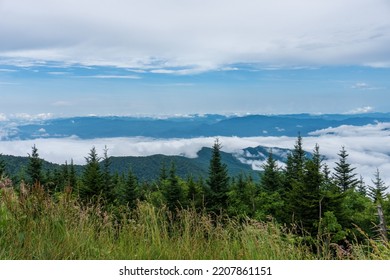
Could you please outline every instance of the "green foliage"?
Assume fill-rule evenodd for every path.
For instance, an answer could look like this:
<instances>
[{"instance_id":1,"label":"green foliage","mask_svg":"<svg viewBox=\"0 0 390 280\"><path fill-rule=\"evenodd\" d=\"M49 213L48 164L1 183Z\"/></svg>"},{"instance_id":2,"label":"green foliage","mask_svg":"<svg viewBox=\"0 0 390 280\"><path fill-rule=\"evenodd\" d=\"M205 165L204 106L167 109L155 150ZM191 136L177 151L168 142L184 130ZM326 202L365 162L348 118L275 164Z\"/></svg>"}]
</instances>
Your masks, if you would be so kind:
<instances>
[{"instance_id":1,"label":"green foliage","mask_svg":"<svg viewBox=\"0 0 390 280\"><path fill-rule=\"evenodd\" d=\"M373 199L374 203L379 204L383 204L383 200L385 199L385 193L388 188L383 181L380 176L379 170L377 169L374 175L374 180L372 180L373 186L369 186L368 191L368 195Z\"/></svg>"},{"instance_id":2,"label":"green foliage","mask_svg":"<svg viewBox=\"0 0 390 280\"><path fill-rule=\"evenodd\" d=\"M42 164L42 159L39 158L38 150L35 145L32 147L32 151L31 156L29 153L29 162L27 168L27 174L29 178L28 182L32 185L39 184L43 183Z\"/></svg>"},{"instance_id":3,"label":"green foliage","mask_svg":"<svg viewBox=\"0 0 390 280\"><path fill-rule=\"evenodd\" d=\"M172 161L168 179L166 179L165 192L164 191L166 202L167 207L171 212L175 212L183 206L183 198L184 196L182 188L179 183L179 179L176 174L176 168L174 163Z\"/></svg>"},{"instance_id":4,"label":"green foliage","mask_svg":"<svg viewBox=\"0 0 390 280\"><path fill-rule=\"evenodd\" d=\"M213 146L212 155L210 160L209 171L209 175L207 181L209 188L209 196L207 199L207 206L211 212L219 213L225 209L227 209L228 195L229 179L228 175L227 166L221 162L221 153L220 153L222 146L217 139Z\"/></svg>"},{"instance_id":5,"label":"green foliage","mask_svg":"<svg viewBox=\"0 0 390 280\"><path fill-rule=\"evenodd\" d=\"M105 195L104 192L105 188L103 179L103 175L101 171L99 163L100 159L97 154L95 147L90 150L89 156L85 158L87 163L85 167L84 171L82 175L82 183L79 187L79 194L82 200L87 202L98 199Z\"/></svg>"},{"instance_id":6,"label":"green foliage","mask_svg":"<svg viewBox=\"0 0 390 280\"><path fill-rule=\"evenodd\" d=\"M0 234L0 245L8 246L11 241L21 248L34 243L41 245L39 252L32 250L37 256L58 257L43 243L38 242L30 231L36 231L49 240L50 246L60 246L49 234L64 242L78 243L65 235L70 234L87 239L85 247L88 252L80 252L75 255L100 258L104 256L116 257L129 250L127 246L141 246L139 250L131 251L134 256L152 256L172 258L179 255L171 249L169 242L176 242L188 250L190 244L196 244L205 252L187 252L180 256L208 258L215 256L222 258L237 257L242 250L246 250L243 256L278 258L282 256L291 257L280 252L295 248L290 253L295 256L314 258L344 258L344 253L350 258L382 258L390 255L386 241L371 241L377 237L377 203L381 204L386 219L390 219L390 195L385 194L386 188L377 171L372 185L367 189L362 180L358 185L352 168L347 162L347 153L343 147L340 153L340 157L333 174L323 162L317 144L311 156L303 151L302 139L299 135L292 152L289 156L285 169L280 169L270 152L259 182L254 182L250 175L243 173L230 179L218 139L211 149L203 149L200 153L202 163L208 153L208 176L206 180L189 175L185 180L178 172L188 167L187 161L172 161L169 171L164 165L168 157L156 156L155 167L150 169L143 158L139 161L145 172L155 172L152 180L141 180L127 164L126 171L119 172L114 166L115 160L107 155L107 148L101 160L93 146L86 158L86 165L81 169L73 164L48 165L38 157L37 147L18 171L19 175L11 178L0 177L1 200L0 209ZM5 172L22 158L0 156L0 171ZM30 181L27 185L23 183L22 178L33 178L33 174L38 174L43 187ZM64 209L74 216L67 216L63 211L58 218L52 208ZM252 249L271 248L279 252L268 251L261 255ZM74 219L83 223L82 227L69 223L67 219ZM342 248L356 242L355 252ZM90 234L104 232L101 240ZM103 252L117 249L122 253L116 254ZM222 243L229 244L231 251L222 248ZM220 250L220 256L210 249L220 245L216 250ZM63 247L57 247L67 252L63 256L73 259ZM129 240L125 237L133 234L136 240ZM369 250L362 249L369 239ZM32 256L18 251L17 256ZM82 220L78 215L83 215L90 220ZM271 240L268 244L263 235ZM48 232L54 229L62 232ZM144 233L143 239L136 239ZM104 243L111 244L108 249ZM95 256L90 250L98 252Z\"/></svg>"},{"instance_id":7,"label":"green foliage","mask_svg":"<svg viewBox=\"0 0 390 280\"><path fill-rule=\"evenodd\" d=\"M282 187L282 180L279 168L276 161L273 157L272 148L269 153L269 155L266 162L263 166L263 171L260 178L260 185L262 189L271 192L280 191Z\"/></svg>"},{"instance_id":8,"label":"green foliage","mask_svg":"<svg viewBox=\"0 0 390 280\"><path fill-rule=\"evenodd\" d=\"M356 169L351 167L347 160L348 156L349 156L347 152L343 146L338 155L339 157L339 162L336 162L336 166L334 169L335 173L334 174L335 181L338 186L345 192L349 189L354 188L358 185L359 181L356 177L356 173L352 172Z\"/></svg>"},{"instance_id":9,"label":"green foliage","mask_svg":"<svg viewBox=\"0 0 390 280\"><path fill-rule=\"evenodd\" d=\"M5 159L4 161L3 156L4 155L0 154L0 178L5 177L6 175L6 168Z\"/></svg>"}]
</instances>

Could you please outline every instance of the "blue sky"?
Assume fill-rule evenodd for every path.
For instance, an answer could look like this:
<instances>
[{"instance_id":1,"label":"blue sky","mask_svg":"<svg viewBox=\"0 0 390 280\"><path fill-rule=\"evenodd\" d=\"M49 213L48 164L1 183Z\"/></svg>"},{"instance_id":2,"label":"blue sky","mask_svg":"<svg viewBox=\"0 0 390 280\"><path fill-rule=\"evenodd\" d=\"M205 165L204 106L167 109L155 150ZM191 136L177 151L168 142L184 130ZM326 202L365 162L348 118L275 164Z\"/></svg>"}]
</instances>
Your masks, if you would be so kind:
<instances>
[{"instance_id":1,"label":"blue sky","mask_svg":"<svg viewBox=\"0 0 390 280\"><path fill-rule=\"evenodd\" d=\"M295 0L255 1L212 0L202 4L195 0L131 1L93 1L89 0L49 1L0 0L0 119L39 114L43 116L165 114L213 113L266 114L291 113L352 113L376 111L390 112L390 2L385 0L358 0L324 1Z\"/></svg>"}]
</instances>

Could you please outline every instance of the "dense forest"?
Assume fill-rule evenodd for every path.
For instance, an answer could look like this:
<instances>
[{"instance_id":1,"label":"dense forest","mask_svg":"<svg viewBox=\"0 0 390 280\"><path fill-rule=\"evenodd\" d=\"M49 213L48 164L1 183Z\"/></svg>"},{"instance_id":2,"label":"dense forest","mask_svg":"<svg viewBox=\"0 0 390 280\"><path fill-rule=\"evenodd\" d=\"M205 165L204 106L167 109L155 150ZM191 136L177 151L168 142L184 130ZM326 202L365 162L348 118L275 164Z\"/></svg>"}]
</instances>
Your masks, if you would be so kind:
<instances>
[{"instance_id":1,"label":"dense forest","mask_svg":"<svg viewBox=\"0 0 390 280\"><path fill-rule=\"evenodd\" d=\"M100 157L95 148L91 148L83 167L75 166L72 162L45 168L36 146L32 147L26 167L13 174L7 174L7 156L0 156L0 243L4 249L0 254L0 258L76 259L91 258L206 258L335 259L390 258L386 223L390 218L390 196L378 170L367 185L348 162L348 151L342 146L338 154L339 160L332 171L324 162L317 144L309 154L302 149L303 138L299 135L284 167L279 167L271 151L261 173L255 174L245 172L232 176L227 167L221 160L221 143L216 139L210 153L207 176L188 176L184 178L176 174L181 162L162 163L158 175L152 180L139 180L131 168L114 172L107 148ZM71 234L80 234L80 218L86 216L93 217L94 225L87 225L81 230L85 235L89 226L96 244L104 234L103 242L114 246L144 248L146 252L136 254L128 248L119 255L101 248L72 254L62 247L49 246L56 248L57 254L47 248L31 254L24 252L27 240L33 243L35 233L48 224L46 235L54 236L50 231L60 232L60 242L72 243ZM167 243L185 247L197 243L207 255L185 253L181 255L158 252L162 250L170 252L163 240L166 236ZM234 251L218 255L211 247L215 247L218 253L221 240L225 240ZM127 244L121 237L126 232L142 238L135 244ZM260 240L267 243L270 251L285 252L262 255L252 251L265 249L259 245ZM150 241L156 246L152 253L146 248ZM146 225L151 225L141 233L136 230ZM72 219L79 222L77 226L72 224ZM241 243L234 244L237 237ZM279 243L273 245L276 237ZM186 236L188 243L182 241Z\"/></svg>"}]
</instances>

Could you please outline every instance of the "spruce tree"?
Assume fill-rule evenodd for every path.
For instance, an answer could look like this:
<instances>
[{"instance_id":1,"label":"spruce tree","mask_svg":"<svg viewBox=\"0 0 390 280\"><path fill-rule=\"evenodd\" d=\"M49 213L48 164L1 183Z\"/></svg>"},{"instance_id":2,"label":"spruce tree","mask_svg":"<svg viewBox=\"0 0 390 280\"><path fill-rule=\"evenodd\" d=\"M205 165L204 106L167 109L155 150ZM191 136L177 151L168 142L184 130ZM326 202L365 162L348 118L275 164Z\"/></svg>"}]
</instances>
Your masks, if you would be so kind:
<instances>
[{"instance_id":1,"label":"spruce tree","mask_svg":"<svg viewBox=\"0 0 390 280\"><path fill-rule=\"evenodd\" d=\"M369 186L369 195L373 200L377 208L377 210L379 221L378 229L380 236L385 243L387 244L388 240L387 233L387 229L385 217L382 207L384 203L385 193L388 187L387 187L383 181L380 176L379 170L377 169L375 174L374 175L374 180L372 180L373 186Z\"/></svg>"},{"instance_id":2,"label":"spruce tree","mask_svg":"<svg viewBox=\"0 0 390 280\"><path fill-rule=\"evenodd\" d=\"M183 195L182 189L179 183L179 180L176 174L176 167L174 163L175 162L171 162L171 167L169 171L168 183L167 188L165 191L166 203L169 210L173 212L182 207L182 203Z\"/></svg>"},{"instance_id":3,"label":"spruce tree","mask_svg":"<svg viewBox=\"0 0 390 280\"><path fill-rule=\"evenodd\" d=\"M276 161L273 157L272 149L270 149L268 157L266 163L262 166L264 171L261 175L260 179L260 183L261 189L269 192L273 192L278 191L281 189L282 185L281 176L279 168Z\"/></svg>"},{"instance_id":4,"label":"spruce tree","mask_svg":"<svg viewBox=\"0 0 390 280\"><path fill-rule=\"evenodd\" d=\"M102 183L103 190L102 191L103 198L105 199L107 203L112 203L114 200L114 187L111 172L110 173L111 160L108 156L108 149L105 145L105 147L103 151L104 152L103 159Z\"/></svg>"},{"instance_id":5,"label":"spruce tree","mask_svg":"<svg viewBox=\"0 0 390 280\"><path fill-rule=\"evenodd\" d=\"M97 154L95 147L90 150L89 156L85 158L87 163L84 169L82 176L82 184L79 191L81 199L85 201L95 200L95 199L104 197L103 191L104 191L102 174L99 163L100 159Z\"/></svg>"},{"instance_id":6,"label":"spruce tree","mask_svg":"<svg viewBox=\"0 0 390 280\"><path fill-rule=\"evenodd\" d=\"M29 158L29 160L27 168L27 174L29 178L28 182L32 185L38 185L43 183L43 176L42 169L43 163L42 159L39 158L38 150L35 145L32 148L32 153L28 154Z\"/></svg>"},{"instance_id":7,"label":"spruce tree","mask_svg":"<svg viewBox=\"0 0 390 280\"><path fill-rule=\"evenodd\" d=\"M218 213L227 209L228 196L229 184L229 179L228 175L227 166L221 162L221 154L220 152L222 147L217 138L213 146L212 152L212 156L210 160L209 171L209 175L207 180L207 184L209 187L210 194L209 192L208 206L209 210L215 213Z\"/></svg>"},{"instance_id":8,"label":"spruce tree","mask_svg":"<svg viewBox=\"0 0 390 280\"><path fill-rule=\"evenodd\" d=\"M300 134L299 134L293 150L288 156L287 158L286 169L286 174L287 184L291 183L292 181L293 180L301 182L303 179L303 175L305 163L306 159L307 160L305 152L303 149L302 138Z\"/></svg>"},{"instance_id":9,"label":"spruce tree","mask_svg":"<svg viewBox=\"0 0 390 280\"><path fill-rule=\"evenodd\" d=\"M127 205L129 209L135 209L137 205L138 195L137 193L138 189L138 181L131 169L129 169L127 175L125 182L121 191L120 192L120 198L121 202L123 205Z\"/></svg>"},{"instance_id":10,"label":"spruce tree","mask_svg":"<svg viewBox=\"0 0 390 280\"><path fill-rule=\"evenodd\" d=\"M379 170L377 169L374 175L374 180L372 180L373 185L368 187L368 194L374 202L376 204L383 204L383 201L385 197L386 191L388 188L385 184L383 180L381 179Z\"/></svg>"},{"instance_id":11,"label":"spruce tree","mask_svg":"<svg viewBox=\"0 0 390 280\"><path fill-rule=\"evenodd\" d=\"M356 173L352 172L356 169L351 167L347 160L348 156L349 156L347 152L343 146L338 155L339 156L339 160L340 161L336 162L336 166L334 169L334 177L336 184L340 187L343 192L347 191L348 189L352 189L356 187L358 184L358 180L356 177Z\"/></svg>"}]
</instances>

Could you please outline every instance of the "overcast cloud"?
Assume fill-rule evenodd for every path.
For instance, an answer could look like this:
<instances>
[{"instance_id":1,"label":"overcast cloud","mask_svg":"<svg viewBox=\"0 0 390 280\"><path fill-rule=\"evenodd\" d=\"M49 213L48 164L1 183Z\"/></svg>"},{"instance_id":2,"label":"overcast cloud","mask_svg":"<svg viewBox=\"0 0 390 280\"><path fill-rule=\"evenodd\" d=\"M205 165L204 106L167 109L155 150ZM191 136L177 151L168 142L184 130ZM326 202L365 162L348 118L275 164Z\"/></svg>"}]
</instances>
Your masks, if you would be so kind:
<instances>
[{"instance_id":1,"label":"overcast cloud","mask_svg":"<svg viewBox=\"0 0 390 280\"><path fill-rule=\"evenodd\" d=\"M3 63L26 65L55 61L65 64L105 65L143 69L156 69L161 73L165 68L179 67L179 75L210 70L237 63L258 63L262 65L366 65L381 67L390 66L390 2L386 0L342 0L338 1L286 0L261 1L249 0L213 0L209 1L187 0L138 1L132 0L103 0L99 1L87 0L36 0L32 1L14 0L0 0L0 55Z\"/></svg>"}]
</instances>

